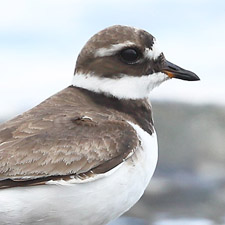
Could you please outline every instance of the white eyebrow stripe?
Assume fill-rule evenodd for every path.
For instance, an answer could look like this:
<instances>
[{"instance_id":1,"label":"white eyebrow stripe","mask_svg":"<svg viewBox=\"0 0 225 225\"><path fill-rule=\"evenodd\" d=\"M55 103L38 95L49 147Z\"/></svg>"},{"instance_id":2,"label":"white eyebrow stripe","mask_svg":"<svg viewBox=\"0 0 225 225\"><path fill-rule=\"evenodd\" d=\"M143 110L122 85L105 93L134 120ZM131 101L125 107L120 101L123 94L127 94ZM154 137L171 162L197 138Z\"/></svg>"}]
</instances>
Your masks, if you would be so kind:
<instances>
[{"instance_id":1,"label":"white eyebrow stripe","mask_svg":"<svg viewBox=\"0 0 225 225\"><path fill-rule=\"evenodd\" d=\"M145 51L145 57L146 57L152 60L152 59L155 60L162 54L162 52L158 46L158 44L155 39L154 42L151 48L152 49L146 48Z\"/></svg>"},{"instance_id":2,"label":"white eyebrow stripe","mask_svg":"<svg viewBox=\"0 0 225 225\"><path fill-rule=\"evenodd\" d=\"M125 47L134 46L135 46L135 43L134 43L130 41L127 41L123 43L115 44L112 45L108 48L101 48L97 49L94 55L96 57L101 57L114 55L114 54Z\"/></svg>"},{"instance_id":3,"label":"white eyebrow stripe","mask_svg":"<svg viewBox=\"0 0 225 225\"><path fill-rule=\"evenodd\" d=\"M96 57L112 56L113 55L120 50L126 47L130 47L135 46L135 43L134 43L130 41L127 41L123 43L115 44L112 45L108 48L101 48L97 49L94 55ZM157 43L155 39L154 42L151 48L152 49L146 48L145 51L144 56L152 60L156 60L162 53L158 45L158 41Z\"/></svg>"}]
</instances>

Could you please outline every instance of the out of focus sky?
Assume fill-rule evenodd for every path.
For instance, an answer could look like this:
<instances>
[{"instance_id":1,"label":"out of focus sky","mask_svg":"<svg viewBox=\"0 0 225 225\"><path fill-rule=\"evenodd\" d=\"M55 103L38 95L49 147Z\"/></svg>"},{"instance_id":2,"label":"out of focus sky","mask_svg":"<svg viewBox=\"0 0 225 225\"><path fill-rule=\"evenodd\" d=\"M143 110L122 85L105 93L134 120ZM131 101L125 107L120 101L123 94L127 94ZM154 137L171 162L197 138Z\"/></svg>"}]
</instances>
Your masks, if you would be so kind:
<instances>
[{"instance_id":1,"label":"out of focus sky","mask_svg":"<svg viewBox=\"0 0 225 225\"><path fill-rule=\"evenodd\" d=\"M94 34L105 27L117 24L128 25L145 29L156 37L167 59L172 62L186 69L192 70L201 77L201 82L187 82L173 79L163 84L152 92L151 96L152 100L169 101L177 101L201 104L225 104L225 5L225 1L218 0L119 0L9 0L0 2L0 117L9 117L34 106L50 96L71 84L76 58L86 41Z\"/></svg>"}]
</instances>

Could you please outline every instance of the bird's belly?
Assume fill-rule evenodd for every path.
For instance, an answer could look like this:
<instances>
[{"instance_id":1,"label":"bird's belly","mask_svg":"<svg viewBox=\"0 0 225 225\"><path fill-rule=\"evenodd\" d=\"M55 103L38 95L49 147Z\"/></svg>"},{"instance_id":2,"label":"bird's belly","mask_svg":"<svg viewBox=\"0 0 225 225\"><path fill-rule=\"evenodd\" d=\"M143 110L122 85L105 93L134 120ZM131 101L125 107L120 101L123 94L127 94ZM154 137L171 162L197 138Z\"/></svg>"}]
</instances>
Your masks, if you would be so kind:
<instances>
[{"instance_id":1,"label":"bird's belly","mask_svg":"<svg viewBox=\"0 0 225 225\"><path fill-rule=\"evenodd\" d=\"M111 220L116 218L126 211L138 201L142 195L152 176L157 162L157 139L155 133L151 136L136 125L130 124L136 129L142 144L142 148L136 150L135 154L116 168L111 172L100 178L88 182L63 185L61 184L52 184L29 187L19 187L0 190L0 217L1 225L11 224L18 225L95 225L101 225L106 224Z\"/></svg>"}]
</instances>

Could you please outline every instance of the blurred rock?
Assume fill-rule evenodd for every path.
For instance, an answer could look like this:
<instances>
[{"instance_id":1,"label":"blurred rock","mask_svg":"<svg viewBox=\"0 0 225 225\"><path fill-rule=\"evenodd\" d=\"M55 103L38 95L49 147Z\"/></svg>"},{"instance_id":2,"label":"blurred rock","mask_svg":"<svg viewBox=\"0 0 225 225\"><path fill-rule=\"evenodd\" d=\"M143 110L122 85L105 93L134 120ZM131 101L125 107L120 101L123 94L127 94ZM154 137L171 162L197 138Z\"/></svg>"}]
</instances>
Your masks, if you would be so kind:
<instances>
[{"instance_id":1,"label":"blurred rock","mask_svg":"<svg viewBox=\"0 0 225 225\"><path fill-rule=\"evenodd\" d=\"M155 124L158 136L159 148L159 161L156 173L158 174L162 173L169 174L182 172L196 174L200 176L211 178L219 178L224 177L225 161L225 107L201 105L192 105L172 103L159 103L153 102L153 108Z\"/></svg>"}]
</instances>

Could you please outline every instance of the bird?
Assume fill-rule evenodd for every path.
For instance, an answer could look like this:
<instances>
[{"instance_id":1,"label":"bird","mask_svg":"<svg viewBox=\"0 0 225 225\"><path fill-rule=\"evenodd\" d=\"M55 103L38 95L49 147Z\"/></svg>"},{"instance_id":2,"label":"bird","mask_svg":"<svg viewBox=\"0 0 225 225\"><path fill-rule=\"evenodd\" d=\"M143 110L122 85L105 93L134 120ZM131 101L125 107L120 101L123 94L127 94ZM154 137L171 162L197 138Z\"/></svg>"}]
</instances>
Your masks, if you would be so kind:
<instances>
[{"instance_id":1,"label":"bird","mask_svg":"<svg viewBox=\"0 0 225 225\"><path fill-rule=\"evenodd\" d=\"M76 62L72 84L24 113L0 125L0 220L3 225L13 224L18 225L49 225L53 224L66 225L104 225L117 218L130 209L142 196L154 173L158 158L158 150L157 137L153 120L152 108L149 97L152 90L165 81L174 78L189 81L196 81L200 78L194 73L167 61L156 40L151 34L142 29L121 25L113 25L102 30L90 38L81 50Z\"/></svg>"}]
</instances>

